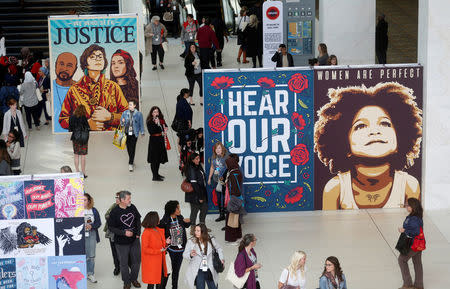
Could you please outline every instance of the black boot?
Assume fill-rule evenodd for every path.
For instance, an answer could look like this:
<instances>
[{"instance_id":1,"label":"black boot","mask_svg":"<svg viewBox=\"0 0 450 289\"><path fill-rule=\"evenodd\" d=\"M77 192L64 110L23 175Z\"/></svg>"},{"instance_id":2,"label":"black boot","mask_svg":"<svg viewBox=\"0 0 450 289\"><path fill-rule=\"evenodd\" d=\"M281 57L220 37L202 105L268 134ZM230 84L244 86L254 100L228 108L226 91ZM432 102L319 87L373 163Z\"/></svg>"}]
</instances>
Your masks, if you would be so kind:
<instances>
[{"instance_id":1,"label":"black boot","mask_svg":"<svg viewBox=\"0 0 450 289\"><path fill-rule=\"evenodd\" d=\"M225 220L225 210L223 208L219 208L220 213L219 217L215 220L215 222L219 222Z\"/></svg>"}]
</instances>

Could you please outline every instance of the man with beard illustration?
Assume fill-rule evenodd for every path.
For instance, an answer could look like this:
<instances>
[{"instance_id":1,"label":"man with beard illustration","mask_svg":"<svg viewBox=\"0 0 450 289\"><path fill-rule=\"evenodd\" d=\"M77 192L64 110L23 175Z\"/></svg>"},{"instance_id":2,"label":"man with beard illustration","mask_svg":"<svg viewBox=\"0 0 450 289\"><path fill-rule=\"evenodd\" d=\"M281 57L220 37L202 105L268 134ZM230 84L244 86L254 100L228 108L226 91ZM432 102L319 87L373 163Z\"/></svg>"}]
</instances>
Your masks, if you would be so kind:
<instances>
[{"instance_id":1,"label":"man with beard illustration","mask_svg":"<svg viewBox=\"0 0 450 289\"><path fill-rule=\"evenodd\" d=\"M64 52L59 55L55 63L55 68L56 78L53 83L53 87L54 115L59 116L61 109L63 103L66 95L70 87L76 82L72 78L77 69L77 59L75 55L69 52ZM55 118L55 127L60 127L60 125L57 118Z\"/></svg>"}]
</instances>

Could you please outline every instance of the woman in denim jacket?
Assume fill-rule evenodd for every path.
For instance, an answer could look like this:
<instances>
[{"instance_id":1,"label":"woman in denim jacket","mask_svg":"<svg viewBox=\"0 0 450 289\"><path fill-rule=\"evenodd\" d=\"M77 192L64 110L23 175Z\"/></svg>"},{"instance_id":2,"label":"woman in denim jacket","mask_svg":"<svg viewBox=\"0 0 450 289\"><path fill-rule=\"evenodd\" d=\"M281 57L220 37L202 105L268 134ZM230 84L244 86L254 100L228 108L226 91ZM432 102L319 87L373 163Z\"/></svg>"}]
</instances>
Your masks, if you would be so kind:
<instances>
[{"instance_id":1,"label":"woman in denim jacket","mask_svg":"<svg viewBox=\"0 0 450 289\"><path fill-rule=\"evenodd\" d=\"M123 112L121 118L120 122L125 132L127 137L126 142L127 151L129 156L129 170L131 173L134 169L134 160L136 148L136 145L139 134L144 135L144 129L143 116L141 112L136 109L137 100L133 98L128 102L129 109Z\"/></svg>"},{"instance_id":2,"label":"woman in denim jacket","mask_svg":"<svg viewBox=\"0 0 450 289\"><path fill-rule=\"evenodd\" d=\"M325 267L319 282L319 289L347 289L346 280L345 276L342 271L339 261L335 256L331 256L326 259L325 263Z\"/></svg>"}]
</instances>

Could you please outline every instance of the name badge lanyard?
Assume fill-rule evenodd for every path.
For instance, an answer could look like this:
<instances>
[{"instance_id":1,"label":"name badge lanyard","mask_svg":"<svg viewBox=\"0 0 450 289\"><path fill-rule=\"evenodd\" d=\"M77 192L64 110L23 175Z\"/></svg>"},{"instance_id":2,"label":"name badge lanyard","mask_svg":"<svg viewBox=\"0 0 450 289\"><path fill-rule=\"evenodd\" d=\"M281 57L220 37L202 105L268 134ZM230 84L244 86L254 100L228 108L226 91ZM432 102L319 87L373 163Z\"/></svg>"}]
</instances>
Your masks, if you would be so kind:
<instances>
[{"instance_id":1,"label":"name badge lanyard","mask_svg":"<svg viewBox=\"0 0 450 289\"><path fill-rule=\"evenodd\" d=\"M206 254L205 256L202 250L200 245L198 245L199 247L202 259L200 268L203 272L207 272L208 271L207 256Z\"/></svg>"}]
</instances>

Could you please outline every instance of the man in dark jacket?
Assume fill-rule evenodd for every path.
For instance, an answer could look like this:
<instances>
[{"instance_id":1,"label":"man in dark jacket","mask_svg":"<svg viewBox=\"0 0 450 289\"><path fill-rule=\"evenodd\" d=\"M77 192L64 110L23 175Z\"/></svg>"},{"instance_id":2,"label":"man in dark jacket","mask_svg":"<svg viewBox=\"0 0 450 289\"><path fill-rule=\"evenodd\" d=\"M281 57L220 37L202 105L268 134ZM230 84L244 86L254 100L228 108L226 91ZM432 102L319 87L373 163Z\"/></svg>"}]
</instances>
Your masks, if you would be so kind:
<instances>
[{"instance_id":1,"label":"man in dark jacket","mask_svg":"<svg viewBox=\"0 0 450 289\"><path fill-rule=\"evenodd\" d=\"M119 259L121 273L124 284L123 289L130 289L132 283L135 288L140 288L141 286L137 280L139 273L141 258L140 238L141 232L141 216L136 207L131 204L131 193L128 191L119 191L119 203L110 213L108 221L108 227L111 232L114 233L114 240ZM129 260L131 264L131 273L128 267Z\"/></svg>"},{"instance_id":2,"label":"man in dark jacket","mask_svg":"<svg viewBox=\"0 0 450 289\"><path fill-rule=\"evenodd\" d=\"M197 37L198 43L200 50L200 60L202 69L210 69L209 62L210 62L210 58L212 54L212 46L216 47L216 51L221 51L220 46L214 31L210 26L211 25L211 21L209 17L206 17L205 21L205 25L200 28L197 33Z\"/></svg>"},{"instance_id":3,"label":"man in dark jacket","mask_svg":"<svg viewBox=\"0 0 450 289\"><path fill-rule=\"evenodd\" d=\"M275 53L271 59L274 62L276 62L276 67L293 67L294 65L294 63L293 58L291 54L287 52L287 49L285 44L280 44L277 52Z\"/></svg>"},{"instance_id":4,"label":"man in dark jacket","mask_svg":"<svg viewBox=\"0 0 450 289\"><path fill-rule=\"evenodd\" d=\"M212 22L212 25L215 32L215 34L219 44L219 47L216 47L220 50L216 50L216 53L217 67L221 67L222 65L222 51L224 47L224 37L228 43L228 37L225 24L221 17L215 17Z\"/></svg>"},{"instance_id":5,"label":"man in dark jacket","mask_svg":"<svg viewBox=\"0 0 450 289\"><path fill-rule=\"evenodd\" d=\"M378 60L379 64L386 64L387 60L386 51L387 53L388 43L388 24L385 20L385 15L383 14L378 16L378 22L376 26L376 53Z\"/></svg>"}]
</instances>

